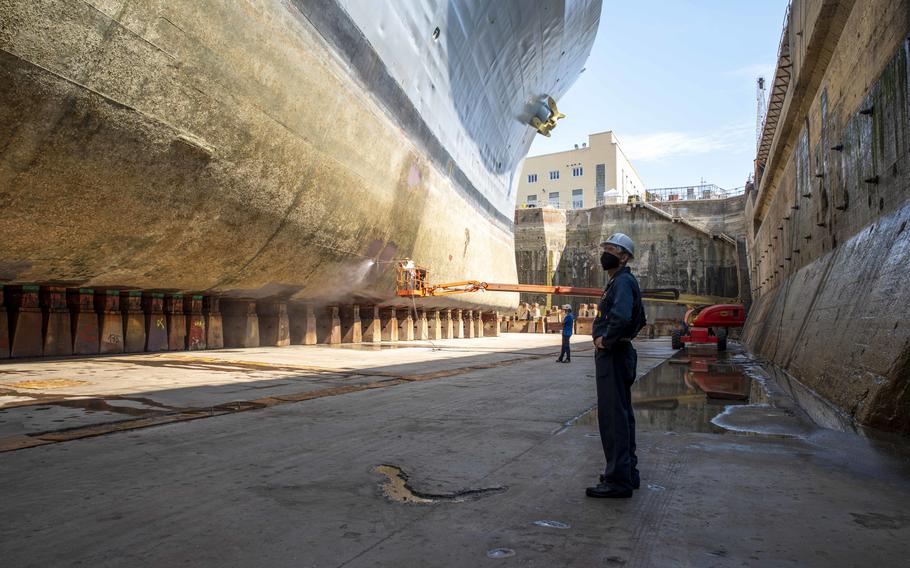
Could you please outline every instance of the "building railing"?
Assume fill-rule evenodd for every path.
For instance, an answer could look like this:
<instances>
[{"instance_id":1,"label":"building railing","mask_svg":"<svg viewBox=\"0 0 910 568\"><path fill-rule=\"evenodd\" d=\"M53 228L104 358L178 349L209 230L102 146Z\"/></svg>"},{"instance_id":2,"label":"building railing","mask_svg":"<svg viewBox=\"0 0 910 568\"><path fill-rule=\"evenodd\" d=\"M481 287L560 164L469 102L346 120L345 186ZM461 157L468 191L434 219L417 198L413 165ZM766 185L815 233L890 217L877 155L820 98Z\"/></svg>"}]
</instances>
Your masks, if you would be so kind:
<instances>
[{"instance_id":1,"label":"building railing","mask_svg":"<svg viewBox=\"0 0 910 568\"><path fill-rule=\"evenodd\" d=\"M645 200L649 202L658 201L676 201L699 200L722 199L742 195L745 189L745 186L729 189L725 189L713 184L701 184L698 185L648 189L645 193Z\"/></svg>"},{"instance_id":2,"label":"building railing","mask_svg":"<svg viewBox=\"0 0 910 568\"><path fill-rule=\"evenodd\" d=\"M564 210L581 209L602 206L608 204L621 204L644 201L649 202L682 201L724 199L741 195L745 193L745 186L729 189L725 189L713 184L703 184L699 185L659 188L646 190L644 196L634 195L628 197L626 201L618 201L615 197L603 196L597 197L594 205L582 203L582 207L577 207L572 201L561 201L557 203L542 201L535 204L521 203L516 204L516 209L546 208Z\"/></svg>"}]
</instances>

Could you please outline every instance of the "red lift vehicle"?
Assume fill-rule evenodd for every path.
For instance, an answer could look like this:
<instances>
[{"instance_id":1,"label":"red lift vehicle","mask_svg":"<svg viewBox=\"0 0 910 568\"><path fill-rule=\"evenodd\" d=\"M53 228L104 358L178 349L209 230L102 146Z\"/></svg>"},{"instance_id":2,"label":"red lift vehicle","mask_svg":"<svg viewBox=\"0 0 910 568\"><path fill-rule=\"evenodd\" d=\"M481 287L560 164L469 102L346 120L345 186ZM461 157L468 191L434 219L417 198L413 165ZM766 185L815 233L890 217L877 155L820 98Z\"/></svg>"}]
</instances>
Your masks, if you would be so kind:
<instances>
[{"instance_id":1,"label":"red lift vehicle","mask_svg":"<svg viewBox=\"0 0 910 568\"><path fill-rule=\"evenodd\" d=\"M707 344L716 343L719 351L726 350L728 329L742 327L745 322L745 307L740 304L716 304L714 305L701 305L688 310L685 315L684 320L685 326L684 330L677 330L672 333L671 339L673 349L681 349L687 344Z\"/></svg>"},{"instance_id":2,"label":"red lift vehicle","mask_svg":"<svg viewBox=\"0 0 910 568\"><path fill-rule=\"evenodd\" d=\"M697 388L705 393L708 399L729 401L730 400L748 400L751 383L736 366L725 362L719 362L716 356L692 356L685 377L686 384L691 388Z\"/></svg>"}]
</instances>

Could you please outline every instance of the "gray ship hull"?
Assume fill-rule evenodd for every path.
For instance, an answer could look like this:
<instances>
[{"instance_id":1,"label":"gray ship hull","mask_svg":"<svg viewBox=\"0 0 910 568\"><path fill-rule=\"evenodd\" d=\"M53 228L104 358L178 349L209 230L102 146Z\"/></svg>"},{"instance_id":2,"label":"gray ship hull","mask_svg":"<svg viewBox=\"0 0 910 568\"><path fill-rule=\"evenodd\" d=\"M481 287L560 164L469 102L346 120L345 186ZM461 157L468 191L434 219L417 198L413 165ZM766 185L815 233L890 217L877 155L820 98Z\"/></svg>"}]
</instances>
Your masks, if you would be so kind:
<instances>
[{"instance_id":1,"label":"gray ship hull","mask_svg":"<svg viewBox=\"0 0 910 568\"><path fill-rule=\"evenodd\" d=\"M0 7L0 125L8 135L0 148L0 282L201 292L239 297L382 303L394 299L392 260L409 256L428 266L436 279L515 281L511 180L535 133L526 123L545 95L561 95L580 72L597 28L599 1L578 4L505 2L480 6L438 2L391 17L400 24L410 13L423 13L435 27L410 25L408 35L380 43L362 5L327 2L186 2L7 2ZM415 44L419 35L428 54L406 78L392 44ZM516 294L489 294L442 303L500 309L516 304ZM418 94L424 84L437 95ZM483 56L493 56L492 72Z\"/></svg>"}]
</instances>

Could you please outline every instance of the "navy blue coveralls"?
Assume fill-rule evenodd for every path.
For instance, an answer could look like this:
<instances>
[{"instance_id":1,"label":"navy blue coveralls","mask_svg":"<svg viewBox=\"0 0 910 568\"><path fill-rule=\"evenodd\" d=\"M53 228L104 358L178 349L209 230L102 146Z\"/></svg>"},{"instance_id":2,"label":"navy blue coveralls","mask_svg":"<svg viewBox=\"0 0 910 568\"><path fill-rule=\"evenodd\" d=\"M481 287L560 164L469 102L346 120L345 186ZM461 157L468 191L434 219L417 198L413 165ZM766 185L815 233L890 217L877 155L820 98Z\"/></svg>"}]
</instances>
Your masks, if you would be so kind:
<instances>
[{"instance_id":1,"label":"navy blue coveralls","mask_svg":"<svg viewBox=\"0 0 910 568\"><path fill-rule=\"evenodd\" d=\"M604 291L598 306L598 314L593 323L592 337L603 337L604 349L595 350L595 362L599 428L606 464L603 482L620 491L630 490L639 484L635 439L635 421L631 401L631 388L636 378L637 354L630 341L646 323L639 284L628 267L622 267L616 272Z\"/></svg>"},{"instance_id":2,"label":"navy blue coveralls","mask_svg":"<svg viewBox=\"0 0 910 568\"><path fill-rule=\"evenodd\" d=\"M565 361L569 362L571 357L570 348L570 339L574 329L574 318L572 313L568 313L564 320L564 325L562 333L562 346L558 361L562 361L565 356Z\"/></svg>"}]
</instances>

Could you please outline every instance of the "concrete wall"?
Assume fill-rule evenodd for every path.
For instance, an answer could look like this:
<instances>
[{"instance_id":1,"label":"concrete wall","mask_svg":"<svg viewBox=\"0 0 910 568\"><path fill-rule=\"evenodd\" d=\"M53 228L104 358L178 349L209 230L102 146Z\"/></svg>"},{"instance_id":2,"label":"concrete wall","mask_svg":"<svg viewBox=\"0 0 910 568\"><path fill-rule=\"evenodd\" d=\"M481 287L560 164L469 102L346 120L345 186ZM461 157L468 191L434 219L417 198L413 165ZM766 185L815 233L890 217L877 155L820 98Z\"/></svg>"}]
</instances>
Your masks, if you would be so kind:
<instances>
[{"instance_id":1,"label":"concrete wall","mask_svg":"<svg viewBox=\"0 0 910 568\"><path fill-rule=\"evenodd\" d=\"M745 197L741 195L723 199L664 201L651 201L651 205L659 208L674 216L679 217L698 225L713 233L723 233L735 238L745 238L745 224L744 219Z\"/></svg>"},{"instance_id":2,"label":"concrete wall","mask_svg":"<svg viewBox=\"0 0 910 568\"><path fill-rule=\"evenodd\" d=\"M515 250L516 262L519 267L518 278L519 283L553 284L556 270L561 260L566 243L566 211L547 208L515 210ZM550 305L551 296L534 296L521 294L521 302L538 302L544 305Z\"/></svg>"},{"instance_id":3,"label":"concrete wall","mask_svg":"<svg viewBox=\"0 0 910 568\"><path fill-rule=\"evenodd\" d=\"M599 262L600 252L599 243L615 232L625 232L636 243L636 257L631 267L643 288L674 287L684 293L733 297L738 296L736 247L724 240L712 238L710 234L671 220L647 208L622 205L609 205L585 210L563 211L533 209L516 211L516 259L520 282L588 287L605 287L607 280ZM685 313L682 306L650 304L646 305L650 322L661 323L657 332L664 333ZM549 297L544 295L522 294L521 302L545 304L549 301L556 304L571 303L577 310L578 304L595 302L597 298Z\"/></svg>"},{"instance_id":4,"label":"concrete wall","mask_svg":"<svg viewBox=\"0 0 910 568\"><path fill-rule=\"evenodd\" d=\"M743 337L751 349L776 363L862 424L910 432L910 327L906 324L910 303L910 287L906 282L906 269L910 262L910 108L908 93L910 2L882 0L861 1L794 1L789 36L794 72L760 184L747 194L747 236L755 302Z\"/></svg>"}]
</instances>

